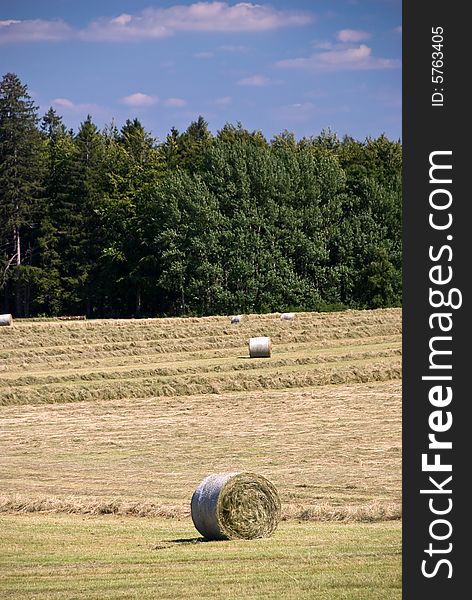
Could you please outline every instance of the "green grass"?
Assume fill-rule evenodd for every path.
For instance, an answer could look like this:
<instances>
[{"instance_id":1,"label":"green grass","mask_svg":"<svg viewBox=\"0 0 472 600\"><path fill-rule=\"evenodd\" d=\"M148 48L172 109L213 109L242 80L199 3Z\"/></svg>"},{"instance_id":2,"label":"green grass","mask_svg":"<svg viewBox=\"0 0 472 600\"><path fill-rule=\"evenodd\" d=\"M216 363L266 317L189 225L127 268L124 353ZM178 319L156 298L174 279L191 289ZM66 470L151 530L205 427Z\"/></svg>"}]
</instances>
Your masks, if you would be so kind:
<instances>
[{"instance_id":1,"label":"green grass","mask_svg":"<svg viewBox=\"0 0 472 600\"><path fill-rule=\"evenodd\" d=\"M93 517L89 516L32 514L28 515L3 515L0 519L2 534L0 557L0 589L2 598L15 600L26 599L54 600L157 599L191 600L199 598L249 599L392 600L401 598L401 564L400 559L401 527L398 522L367 524L301 523L294 521L282 522L272 538L261 540L221 542L202 542L189 519L177 520L109 516Z\"/></svg>"}]
</instances>

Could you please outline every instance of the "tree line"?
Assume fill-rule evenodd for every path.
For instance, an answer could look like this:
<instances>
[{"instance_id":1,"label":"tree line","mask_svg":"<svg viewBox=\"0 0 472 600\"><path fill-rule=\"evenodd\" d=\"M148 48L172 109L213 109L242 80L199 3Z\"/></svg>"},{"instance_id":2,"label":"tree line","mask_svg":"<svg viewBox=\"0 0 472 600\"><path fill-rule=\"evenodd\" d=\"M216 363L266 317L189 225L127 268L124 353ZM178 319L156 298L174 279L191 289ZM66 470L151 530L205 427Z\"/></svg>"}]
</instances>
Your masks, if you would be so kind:
<instances>
[{"instance_id":1,"label":"tree line","mask_svg":"<svg viewBox=\"0 0 472 600\"><path fill-rule=\"evenodd\" d=\"M401 144L382 136L362 142L327 131L297 140L288 130L268 140L259 131L249 131L240 124L227 124L213 136L201 116L182 133L172 128L164 141L156 141L137 119L129 120L119 129L113 122L100 131L89 115L74 133L52 107L41 119L26 86L14 73L7 73L0 82L0 311L20 316L85 314L89 317L226 314L230 313L387 307L401 304Z\"/></svg>"}]
</instances>

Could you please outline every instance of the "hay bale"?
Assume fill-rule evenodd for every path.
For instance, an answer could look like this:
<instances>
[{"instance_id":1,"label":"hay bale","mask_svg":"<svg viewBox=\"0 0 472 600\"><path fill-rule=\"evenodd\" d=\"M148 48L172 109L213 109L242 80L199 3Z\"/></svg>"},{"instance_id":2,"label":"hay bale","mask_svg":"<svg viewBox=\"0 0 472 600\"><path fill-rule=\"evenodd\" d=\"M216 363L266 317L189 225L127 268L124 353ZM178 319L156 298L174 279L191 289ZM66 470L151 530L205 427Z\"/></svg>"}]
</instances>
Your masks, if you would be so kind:
<instances>
[{"instance_id":1,"label":"hay bale","mask_svg":"<svg viewBox=\"0 0 472 600\"><path fill-rule=\"evenodd\" d=\"M271 354L271 341L269 337L254 337L249 339L249 354L251 358L270 358Z\"/></svg>"},{"instance_id":2,"label":"hay bale","mask_svg":"<svg viewBox=\"0 0 472 600\"><path fill-rule=\"evenodd\" d=\"M295 313L282 313L280 316L280 320L285 321L293 321L295 318Z\"/></svg>"},{"instance_id":3,"label":"hay bale","mask_svg":"<svg viewBox=\"0 0 472 600\"><path fill-rule=\"evenodd\" d=\"M273 484L263 477L252 473L242 472L233 473L212 474L205 478L196 489L191 499L191 513L193 522L197 530L206 538L210 540L235 539L250 539L266 537L270 536L276 528L280 517L281 505L278 493Z\"/></svg>"},{"instance_id":4,"label":"hay bale","mask_svg":"<svg viewBox=\"0 0 472 600\"><path fill-rule=\"evenodd\" d=\"M241 322L242 316L240 315L236 315L231 317L231 324L239 324Z\"/></svg>"},{"instance_id":5,"label":"hay bale","mask_svg":"<svg viewBox=\"0 0 472 600\"><path fill-rule=\"evenodd\" d=\"M0 326L11 326L12 324L13 319L11 314L0 314Z\"/></svg>"}]
</instances>

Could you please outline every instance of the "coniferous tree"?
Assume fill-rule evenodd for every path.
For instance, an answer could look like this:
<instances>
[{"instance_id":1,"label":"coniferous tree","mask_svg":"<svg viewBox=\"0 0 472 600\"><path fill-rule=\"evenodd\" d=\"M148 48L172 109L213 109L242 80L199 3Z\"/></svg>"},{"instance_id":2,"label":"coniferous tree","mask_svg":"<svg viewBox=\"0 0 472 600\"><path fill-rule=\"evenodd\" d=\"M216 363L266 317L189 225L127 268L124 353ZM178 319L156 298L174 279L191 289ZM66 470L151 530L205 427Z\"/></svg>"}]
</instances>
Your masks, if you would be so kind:
<instances>
[{"instance_id":1,"label":"coniferous tree","mask_svg":"<svg viewBox=\"0 0 472 600\"><path fill-rule=\"evenodd\" d=\"M71 314L85 313L89 316L93 315L95 304L95 291L97 264L101 251L101 240L99 230L100 219L99 215L104 184L103 159L103 140L90 114L81 125L74 139L74 151L68 190L68 200L69 208L64 226L65 235L61 236L61 253L64 258L64 274L62 278L67 309Z\"/></svg>"},{"instance_id":2,"label":"coniferous tree","mask_svg":"<svg viewBox=\"0 0 472 600\"><path fill-rule=\"evenodd\" d=\"M9 300L12 294L15 298L14 311L17 316L22 316L29 311L30 288L34 279L34 270L30 268L34 263L37 246L35 236L38 214L38 200L40 195L43 152L41 136L36 126L38 121L37 108L29 94L27 88L14 73L7 73L0 83L0 254L0 284L4 289L6 305L4 309L9 310Z\"/></svg>"},{"instance_id":3,"label":"coniferous tree","mask_svg":"<svg viewBox=\"0 0 472 600\"><path fill-rule=\"evenodd\" d=\"M75 159L75 147L72 133L66 129L61 118L51 106L41 121L41 129L45 142L45 159L44 190L38 236L40 273L36 301L38 310L47 314L57 315L67 310L68 296L70 295L65 284L67 280L66 256L65 252L71 228L70 214L75 212L70 193L70 187Z\"/></svg>"}]
</instances>

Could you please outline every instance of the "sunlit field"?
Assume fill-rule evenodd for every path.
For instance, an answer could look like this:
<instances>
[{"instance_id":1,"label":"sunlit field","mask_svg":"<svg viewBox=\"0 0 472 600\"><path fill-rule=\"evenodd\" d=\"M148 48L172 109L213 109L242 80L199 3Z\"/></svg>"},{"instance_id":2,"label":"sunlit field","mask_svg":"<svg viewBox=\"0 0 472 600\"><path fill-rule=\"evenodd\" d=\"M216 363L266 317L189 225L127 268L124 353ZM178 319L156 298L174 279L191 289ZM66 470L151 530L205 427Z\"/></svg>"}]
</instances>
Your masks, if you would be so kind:
<instances>
[{"instance_id":1,"label":"sunlit field","mask_svg":"<svg viewBox=\"0 0 472 600\"><path fill-rule=\"evenodd\" d=\"M401 315L400 309L330 313L299 313L293 322L282 322L277 315L246 315L239 325L231 325L229 317L78 321L20 321L0 329L0 514L2 531L0 587L12 598L312 598L341 599L400 598L401 498ZM208 473L243 470L260 473L275 483L282 501L282 521L272 539L251 541L204 542L191 523L189 504L193 490ZM270 359L249 359L247 343L251 336L269 335L274 348Z\"/></svg>"}]
</instances>

